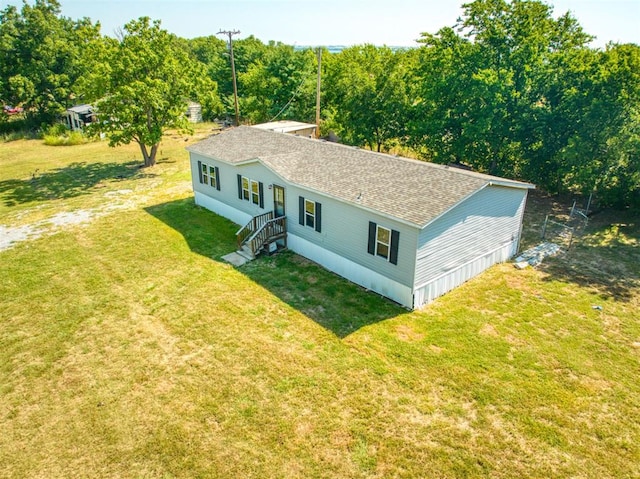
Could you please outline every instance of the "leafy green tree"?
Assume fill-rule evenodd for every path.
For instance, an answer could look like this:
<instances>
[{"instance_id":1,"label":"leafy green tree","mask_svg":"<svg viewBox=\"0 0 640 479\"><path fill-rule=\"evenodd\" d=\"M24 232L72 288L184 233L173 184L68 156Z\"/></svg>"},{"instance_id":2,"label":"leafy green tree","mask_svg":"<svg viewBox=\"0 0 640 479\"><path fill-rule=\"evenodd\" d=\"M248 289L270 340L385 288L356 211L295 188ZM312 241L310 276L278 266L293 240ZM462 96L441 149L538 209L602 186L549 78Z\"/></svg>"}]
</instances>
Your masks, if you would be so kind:
<instances>
[{"instance_id":1,"label":"leafy green tree","mask_svg":"<svg viewBox=\"0 0 640 479\"><path fill-rule=\"evenodd\" d=\"M411 96L414 100L409 117L410 137L408 142L423 158L440 163L460 163L465 162L478 168L475 158L485 158L484 142L471 140L475 136L470 129L486 129L487 118L484 99L479 93L474 76L470 74L477 65L476 53L477 48L468 40L460 36L451 28L443 28L436 35L424 34L421 40L423 47L417 51L418 58L414 75L416 80L410 84ZM469 120L473 114L474 122Z\"/></svg>"},{"instance_id":2,"label":"leafy green tree","mask_svg":"<svg viewBox=\"0 0 640 479\"><path fill-rule=\"evenodd\" d=\"M556 81L556 90L561 92L555 120L566 125L567 138L562 148L553 152L552 158L558 165L560 183L557 188L585 194L595 191L602 203L622 207L640 207L640 48L637 44L610 45L603 51L593 51L567 60L561 75Z\"/></svg>"},{"instance_id":3,"label":"leafy green tree","mask_svg":"<svg viewBox=\"0 0 640 479\"><path fill-rule=\"evenodd\" d=\"M83 90L94 100L99 120L91 125L92 131L103 133L108 137L110 146L135 142L139 145L146 167L155 165L157 151L164 132L169 129L190 130L185 114L187 104L190 99L197 100L201 92L215 90L215 84L209 81L204 66L190 57L187 51L180 45L175 36L160 28L160 21L151 22L147 16L127 23L120 41L107 42L101 50L102 61L97 61L94 70L84 79Z\"/></svg>"},{"instance_id":4,"label":"leafy green tree","mask_svg":"<svg viewBox=\"0 0 640 479\"><path fill-rule=\"evenodd\" d=\"M231 109L228 111L233 112L233 107L231 79L231 73L228 56L228 47L224 41L214 36L209 36L205 37L199 37L192 39L179 39L191 56L203 65L204 70L206 77L198 80L204 83L199 90L198 98L203 108L202 114L204 119L208 121L212 121L224 113L225 109L221 100L218 86L221 80L225 83L229 82L230 93L229 93ZM228 72L228 79L223 76L224 72Z\"/></svg>"},{"instance_id":5,"label":"leafy green tree","mask_svg":"<svg viewBox=\"0 0 640 479\"><path fill-rule=\"evenodd\" d=\"M234 60L237 78L237 82L241 116L243 117L249 113L245 100L247 96L242 82L242 78L252 65L264 58L268 47L257 38L252 35L251 36L233 41L234 53ZM224 42L224 49L222 55L222 62L217 61L211 64L211 78L219 85L221 98L225 114L229 117L233 117L235 113L232 79L232 74L229 53L228 44Z\"/></svg>"},{"instance_id":6,"label":"leafy green tree","mask_svg":"<svg viewBox=\"0 0 640 479\"><path fill-rule=\"evenodd\" d=\"M463 161L482 171L521 177L525 174L528 152L540 147L541 138L531 135L544 98L541 80L545 75L547 66L555 53L583 47L590 38L569 14L554 20L551 7L537 0L477 0L464 5L464 14L456 31L446 27L435 35L423 34L424 60L418 71L419 85L412 129L415 137L421 141L435 158L444 161Z\"/></svg>"},{"instance_id":7,"label":"leafy green tree","mask_svg":"<svg viewBox=\"0 0 640 479\"><path fill-rule=\"evenodd\" d=\"M270 43L267 48L264 55L248 66L247 71L241 74L239 79L243 92L242 110L247 118L253 123L265 122L276 119L295 119L303 121L311 121L314 117L316 78L316 62L314 53L309 49L297 51L290 45Z\"/></svg>"},{"instance_id":8,"label":"leafy green tree","mask_svg":"<svg viewBox=\"0 0 640 479\"><path fill-rule=\"evenodd\" d=\"M86 19L75 21L61 16L60 3L56 0L37 0L32 5L25 1L20 12L13 6L9 6L0 12L0 98L3 102L22 106L31 124L50 123L63 111L74 103L74 93L73 86L76 80L86 72L89 66L79 61L83 46L99 37L99 26Z\"/></svg>"},{"instance_id":9,"label":"leafy green tree","mask_svg":"<svg viewBox=\"0 0 640 479\"><path fill-rule=\"evenodd\" d=\"M356 145L366 144L373 150L380 151L384 148L388 148L404 136L407 110L409 104L407 88L407 69L404 61L407 57L403 51L395 52L387 47L376 47L372 45L350 47L342 51L330 62L323 88L328 105L324 108L330 109L339 134L348 143Z\"/></svg>"}]
</instances>

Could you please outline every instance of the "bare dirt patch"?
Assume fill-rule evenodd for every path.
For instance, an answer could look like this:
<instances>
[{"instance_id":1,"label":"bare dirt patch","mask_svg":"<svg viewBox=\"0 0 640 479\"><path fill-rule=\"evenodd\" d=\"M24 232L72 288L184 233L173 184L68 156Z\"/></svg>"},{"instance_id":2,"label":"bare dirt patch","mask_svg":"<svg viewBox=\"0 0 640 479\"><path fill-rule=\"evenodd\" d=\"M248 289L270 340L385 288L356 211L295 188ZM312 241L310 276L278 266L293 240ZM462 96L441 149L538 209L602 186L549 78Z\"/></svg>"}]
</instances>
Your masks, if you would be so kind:
<instances>
[{"instance_id":1,"label":"bare dirt patch","mask_svg":"<svg viewBox=\"0 0 640 479\"><path fill-rule=\"evenodd\" d=\"M50 235L70 227L88 225L95 219L117 210L132 209L136 207L144 201L146 197L139 195L134 195L132 190L127 189L107 192L104 196L108 199L100 208L82 209L66 212L59 212L47 218L28 224L16 226L6 225L0 225L0 251L6 250L22 242L39 238L43 236Z\"/></svg>"},{"instance_id":2,"label":"bare dirt patch","mask_svg":"<svg viewBox=\"0 0 640 479\"><path fill-rule=\"evenodd\" d=\"M479 333L480 335L490 337L494 337L494 338L499 336L499 334L495 327L491 324L490 323L486 323L480 328Z\"/></svg>"}]
</instances>

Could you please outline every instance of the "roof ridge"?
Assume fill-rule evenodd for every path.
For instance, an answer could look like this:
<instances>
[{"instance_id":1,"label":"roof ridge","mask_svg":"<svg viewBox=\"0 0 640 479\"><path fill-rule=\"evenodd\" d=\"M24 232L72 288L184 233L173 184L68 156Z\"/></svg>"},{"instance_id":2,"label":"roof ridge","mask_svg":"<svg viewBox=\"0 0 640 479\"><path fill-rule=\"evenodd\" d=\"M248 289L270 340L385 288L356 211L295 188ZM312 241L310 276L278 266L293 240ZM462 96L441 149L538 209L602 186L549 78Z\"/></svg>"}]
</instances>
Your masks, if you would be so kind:
<instances>
[{"instance_id":1,"label":"roof ridge","mask_svg":"<svg viewBox=\"0 0 640 479\"><path fill-rule=\"evenodd\" d=\"M188 147L189 151L217 160L241 167L248 162L257 161L290 184L352 204L357 198L360 207L415 226L422 227L475 192L492 185L523 189L527 189L534 186L512 180L508 180L406 157L368 150L352 146L243 126L239 126L210 137Z\"/></svg>"},{"instance_id":2,"label":"roof ridge","mask_svg":"<svg viewBox=\"0 0 640 479\"><path fill-rule=\"evenodd\" d=\"M484 173L462 169L428 161L395 154L374 151L356 146L303 136L294 135L256 128L248 125L242 125L236 128L251 128L254 130L262 131L267 134L280 135L287 135L285 141L292 141L305 140L317 145L318 144L330 145L330 147L342 148L353 151L353 150L374 156L378 156L385 159L394 159L416 164L422 165L427 168L433 168L452 172L452 173L484 180L488 181L505 182L531 186L532 184L518 180L506 178ZM286 154L285 151L280 154Z\"/></svg>"}]
</instances>

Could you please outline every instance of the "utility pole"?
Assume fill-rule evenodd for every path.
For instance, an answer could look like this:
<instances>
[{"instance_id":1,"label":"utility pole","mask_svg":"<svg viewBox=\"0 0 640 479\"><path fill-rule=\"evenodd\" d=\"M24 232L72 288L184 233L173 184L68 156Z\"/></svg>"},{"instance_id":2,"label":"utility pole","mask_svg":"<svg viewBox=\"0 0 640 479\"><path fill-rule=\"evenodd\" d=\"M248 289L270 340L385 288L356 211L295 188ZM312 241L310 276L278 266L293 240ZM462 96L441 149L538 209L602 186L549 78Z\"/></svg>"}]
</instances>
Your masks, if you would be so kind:
<instances>
[{"instance_id":1,"label":"utility pole","mask_svg":"<svg viewBox=\"0 0 640 479\"><path fill-rule=\"evenodd\" d=\"M318 64L317 77L316 107L316 138L320 138L320 111L321 89L321 67L322 51L321 47L317 47L317 60Z\"/></svg>"},{"instance_id":2,"label":"utility pole","mask_svg":"<svg viewBox=\"0 0 640 479\"><path fill-rule=\"evenodd\" d=\"M239 110L237 88L236 76L234 58L232 36L235 35L240 34L240 31L236 30L230 31L225 31L221 30L216 34L223 34L228 35L229 39L229 44L231 64L232 71L233 87L234 94L235 114L235 126L239 126Z\"/></svg>"}]
</instances>

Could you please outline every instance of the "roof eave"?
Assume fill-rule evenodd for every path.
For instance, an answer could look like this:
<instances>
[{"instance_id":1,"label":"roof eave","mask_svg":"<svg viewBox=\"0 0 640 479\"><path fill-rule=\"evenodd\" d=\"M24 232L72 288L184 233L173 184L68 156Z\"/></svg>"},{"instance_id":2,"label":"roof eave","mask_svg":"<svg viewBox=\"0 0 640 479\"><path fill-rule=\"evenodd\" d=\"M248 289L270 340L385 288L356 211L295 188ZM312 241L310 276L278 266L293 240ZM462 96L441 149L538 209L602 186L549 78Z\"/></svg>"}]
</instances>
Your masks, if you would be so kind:
<instances>
[{"instance_id":1,"label":"roof eave","mask_svg":"<svg viewBox=\"0 0 640 479\"><path fill-rule=\"evenodd\" d=\"M415 229L421 229L420 224L392 215L370 207L365 206L356 202L351 202L328 193L294 182L288 179L284 178L289 184L310 192L329 198L346 205L355 207L362 210L369 212Z\"/></svg>"},{"instance_id":2,"label":"roof eave","mask_svg":"<svg viewBox=\"0 0 640 479\"><path fill-rule=\"evenodd\" d=\"M486 188L492 186L498 186L529 190L531 189L535 189L535 185L528 183L506 181L490 180L485 184L464 197L438 215L432 218L419 229L423 229L436 221L448 213L459 205Z\"/></svg>"},{"instance_id":3,"label":"roof eave","mask_svg":"<svg viewBox=\"0 0 640 479\"><path fill-rule=\"evenodd\" d=\"M234 166L240 166L257 162L261 162L259 158L250 158L245 160L237 161L230 161L222 158L216 157L212 155L201 151L195 150L190 147L184 148L190 153L194 153L204 157L210 159Z\"/></svg>"},{"instance_id":4,"label":"roof eave","mask_svg":"<svg viewBox=\"0 0 640 479\"><path fill-rule=\"evenodd\" d=\"M493 179L488 182L488 186L499 186L515 188L526 189L528 190L536 188L534 184L516 181L515 181Z\"/></svg>"}]
</instances>

